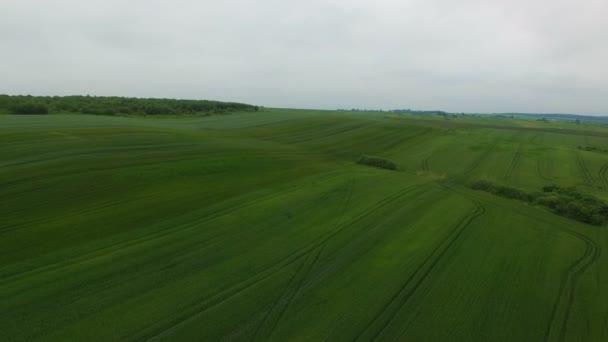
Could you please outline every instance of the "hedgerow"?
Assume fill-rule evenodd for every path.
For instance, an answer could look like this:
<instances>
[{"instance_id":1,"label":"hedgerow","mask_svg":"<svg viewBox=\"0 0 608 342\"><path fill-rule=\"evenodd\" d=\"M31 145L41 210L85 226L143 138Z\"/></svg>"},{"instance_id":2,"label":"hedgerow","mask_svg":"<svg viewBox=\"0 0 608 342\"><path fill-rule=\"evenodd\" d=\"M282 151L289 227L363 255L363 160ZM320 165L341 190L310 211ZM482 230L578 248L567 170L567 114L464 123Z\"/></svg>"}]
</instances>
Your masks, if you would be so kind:
<instances>
[{"instance_id":1,"label":"hedgerow","mask_svg":"<svg viewBox=\"0 0 608 342\"><path fill-rule=\"evenodd\" d=\"M581 193L576 188L570 187L562 187L555 185L542 187L542 191L529 193L522 190L507 186L494 184L488 181L481 180L472 184L471 187L476 190L488 192L503 197L524 201L533 204L541 205L550 209L556 214L582 222L594 225L604 225L608 220L608 205L600 199L592 195Z\"/></svg>"}]
</instances>

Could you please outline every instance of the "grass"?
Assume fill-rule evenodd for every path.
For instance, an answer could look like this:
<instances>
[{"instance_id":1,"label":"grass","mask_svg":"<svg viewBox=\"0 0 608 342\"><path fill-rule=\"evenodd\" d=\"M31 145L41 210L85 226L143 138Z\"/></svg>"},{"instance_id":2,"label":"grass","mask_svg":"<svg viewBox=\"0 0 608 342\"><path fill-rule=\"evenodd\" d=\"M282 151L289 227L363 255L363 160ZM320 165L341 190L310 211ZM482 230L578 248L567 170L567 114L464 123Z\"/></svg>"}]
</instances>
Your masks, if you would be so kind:
<instances>
[{"instance_id":1,"label":"grass","mask_svg":"<svg viewBox=\"0 0 608 342\"><path fill-rule=\"evenodd\" d=\"M471 183L482 180L532 193L553 184L608 200L607 175L608 155L577 148L582 145L608 149L608 130L598 126L561 129L563 123L505 122L498 118L426 120L411 116L387 117L381 113L354 113L274 109L257 112L211 117L147 118L69 115L0 116L0 341L121 340L345 340L555 341L576 340L597 341L608 340L608 233L605 226L592 226L559 216L542 207L469 189ZM392 172L355 163L361 155L372 155L400 166Z\"/></svg>"}]
</instances>

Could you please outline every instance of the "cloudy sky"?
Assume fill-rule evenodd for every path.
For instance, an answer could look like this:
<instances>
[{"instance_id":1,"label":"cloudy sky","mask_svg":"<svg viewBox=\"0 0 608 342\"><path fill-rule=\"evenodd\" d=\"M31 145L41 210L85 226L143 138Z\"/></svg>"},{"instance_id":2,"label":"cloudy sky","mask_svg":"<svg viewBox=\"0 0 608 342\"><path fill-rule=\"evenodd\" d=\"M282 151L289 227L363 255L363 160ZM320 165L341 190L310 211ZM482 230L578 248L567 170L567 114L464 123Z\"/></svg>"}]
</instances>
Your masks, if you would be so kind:
<instances>
[{"instance_id":1,"label":"cloudy sky","mask_svg":"<svg viewBox=\"0 0 608 342\"><path fill-rule=\"evenodd\" d=\"M325 108L407 108L475 112L557 112L595 114L608 114L608 0L323 0L292 1L288 0L130 0L5 0L0 2L0 93L48 95L86 94L149 97L198 98L237 101L276 107Z\"/></svg>"}]
</instances>

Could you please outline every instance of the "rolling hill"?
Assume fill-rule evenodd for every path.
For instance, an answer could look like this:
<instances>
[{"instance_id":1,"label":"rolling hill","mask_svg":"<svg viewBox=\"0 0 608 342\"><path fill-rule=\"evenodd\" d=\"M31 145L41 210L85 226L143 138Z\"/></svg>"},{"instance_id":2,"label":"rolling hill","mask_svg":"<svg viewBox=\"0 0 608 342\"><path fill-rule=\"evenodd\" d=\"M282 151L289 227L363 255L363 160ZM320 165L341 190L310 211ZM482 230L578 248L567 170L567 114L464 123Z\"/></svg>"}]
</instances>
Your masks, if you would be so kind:
<instances>
[{"instance_id":1,"label":"rolling hill","mask_svg":"<svg viewBox=\"0 0 608 342\"><path fill-rule=\"evenodd\" d=\"M606 201L608 193L608 129L600 126L551 123L466 117L430 119L381 113L269 109L217 116L166 118L71 115L0 115L0 341L130 340L365 341L373 340L526 341L608 341L608 232L605 226L590 225L557 215L545 207L472 189L471 184L481 180L533 192L550 185L573 188ZM396 171L356 162L364 155L396 163Z\"/></svg>"}]
</instances>

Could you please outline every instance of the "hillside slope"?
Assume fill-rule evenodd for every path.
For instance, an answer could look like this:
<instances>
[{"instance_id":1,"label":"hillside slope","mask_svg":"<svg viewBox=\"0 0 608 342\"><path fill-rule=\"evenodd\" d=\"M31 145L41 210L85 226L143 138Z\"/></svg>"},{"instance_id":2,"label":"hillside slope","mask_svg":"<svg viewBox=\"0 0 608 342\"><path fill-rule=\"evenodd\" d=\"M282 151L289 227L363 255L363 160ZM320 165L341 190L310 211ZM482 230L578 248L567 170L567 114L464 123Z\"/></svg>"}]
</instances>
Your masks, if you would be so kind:
<instances>
[{"instance_id":1,"label":"hillside slope","mask_svg":"<svg viewBox=\"0 0 608 342\"><path fill-rule=\"evenodd\" d=\"M470 183L482 179L535 192L545 185L571 186L608 201L608 153L578 149L578 145L608 149L608 140L601 134L558 130L477 125L472 119L464 123L389 117L382 114L283 110L270 111L198 118L164 119L62 115L0 116L0 327L0 341L143 340L367 341L371 340L528 341L608 341L608 233L605 227L591 226L556 215L543 208L469 189ZM386 170L355 163L363 154L395 161L399 170Z\"/></svg>"}]
</instances>

